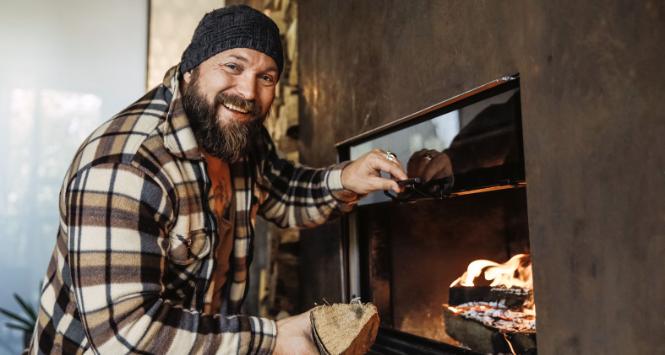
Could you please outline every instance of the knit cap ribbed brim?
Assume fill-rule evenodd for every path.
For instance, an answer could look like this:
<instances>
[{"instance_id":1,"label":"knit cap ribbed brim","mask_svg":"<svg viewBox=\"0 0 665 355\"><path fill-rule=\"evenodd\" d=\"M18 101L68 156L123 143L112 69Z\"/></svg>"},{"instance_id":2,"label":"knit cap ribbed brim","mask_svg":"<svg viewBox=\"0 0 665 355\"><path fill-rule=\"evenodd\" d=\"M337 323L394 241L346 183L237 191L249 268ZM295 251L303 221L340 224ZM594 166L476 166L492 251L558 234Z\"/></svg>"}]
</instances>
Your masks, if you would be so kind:
<instances>
[{"instance_id":1,"label":"knit cap ribbed brim","mask_svg":"<svg viewBox=\"0 0 665 355\"><path fill-rule=\"evenodd\" d=\"M195 31L191 42L182 55L180 66L180 73L183 74L198 66L203 61L225 50L236 48L247 48L256 50L270 56L276 63L280 74L283 68L283 51L278 28L274 21L264 14L246 5L234 5L214 10L206 14L199 23Z\"/></svg>"}]
</instances>

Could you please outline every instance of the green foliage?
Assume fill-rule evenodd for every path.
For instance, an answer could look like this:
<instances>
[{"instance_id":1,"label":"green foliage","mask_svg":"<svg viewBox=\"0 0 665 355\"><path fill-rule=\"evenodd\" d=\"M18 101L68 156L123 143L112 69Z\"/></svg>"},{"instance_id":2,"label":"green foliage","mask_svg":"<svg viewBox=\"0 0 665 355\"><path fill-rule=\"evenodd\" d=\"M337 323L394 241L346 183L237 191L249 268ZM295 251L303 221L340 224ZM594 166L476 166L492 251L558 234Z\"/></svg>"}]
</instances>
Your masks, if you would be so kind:
<instances>
[{"instance_id":1,"label":"green foliage","mask_svg":"<svg viewBox=\"0 0 665 355\"><path fill-rule=\"evenodd\" d=\"M23 331L24 335L24 339L29 339L37 319L36 311L22 298L18 294L14 293L14 298L19 305L23 312L23 314L18 314L7 309L0 307L0 313L11 320L11 322L7 322L6 326L11 329Z\"/></svg>"},{"instance_id":2,"label":"green foliage","mask_svg":"<svg viewBox=\"0 0 665 355\"><path fill-rule=\"evenodd\" d=\"M36 312L33 308L29 306L27 302L21 298L18 294L14 293L13 295L15 299L25 313L29 318L30 319L32 324L36 323L37 316Z\"/></svg>"}]
</instances>

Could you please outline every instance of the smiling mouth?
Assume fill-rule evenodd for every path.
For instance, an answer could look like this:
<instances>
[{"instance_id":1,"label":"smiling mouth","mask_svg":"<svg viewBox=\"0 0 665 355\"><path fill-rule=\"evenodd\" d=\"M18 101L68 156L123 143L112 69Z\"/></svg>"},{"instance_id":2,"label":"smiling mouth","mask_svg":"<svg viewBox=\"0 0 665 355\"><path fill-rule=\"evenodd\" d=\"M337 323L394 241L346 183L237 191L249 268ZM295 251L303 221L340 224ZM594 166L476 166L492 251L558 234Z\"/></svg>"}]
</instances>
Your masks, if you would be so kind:
<instances>
[{"instance_id":1,"label":"smiling mouth","mask_svg":"<svg viewBox=\"0 0 665 355\"><path fill-rule=\"evenodd\" d=\"M223 103L223 106L228 109L232 111L244 114L248 114L250 111L243 108L239 106L234 105L229 103Z\"/></svg>"}]
</instances>

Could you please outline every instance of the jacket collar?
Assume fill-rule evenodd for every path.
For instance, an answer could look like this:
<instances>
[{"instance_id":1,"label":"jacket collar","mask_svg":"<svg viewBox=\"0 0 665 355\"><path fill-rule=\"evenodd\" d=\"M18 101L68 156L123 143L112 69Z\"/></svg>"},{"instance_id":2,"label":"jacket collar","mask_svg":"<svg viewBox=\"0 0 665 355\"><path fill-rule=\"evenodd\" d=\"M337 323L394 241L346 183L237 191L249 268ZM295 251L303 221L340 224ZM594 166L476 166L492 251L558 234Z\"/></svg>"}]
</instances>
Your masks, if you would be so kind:
<instances>
[{"instance_id":1,"label":"jacket collar","mask_svg":"<svg viewBox=\"0 0 665 355\"><path fill-rule=\"evenodd\" d=\"M167 71L162 84L170 94L171 99L165 121L160 125L160 129L163 133L165 148L178 157L191 160L200 160L203 158L202 153L195 138L193 131L189 123L189 119L185 113L182 104L178 78L179 66L177 65Z\"/></svg>"}]
</instances>

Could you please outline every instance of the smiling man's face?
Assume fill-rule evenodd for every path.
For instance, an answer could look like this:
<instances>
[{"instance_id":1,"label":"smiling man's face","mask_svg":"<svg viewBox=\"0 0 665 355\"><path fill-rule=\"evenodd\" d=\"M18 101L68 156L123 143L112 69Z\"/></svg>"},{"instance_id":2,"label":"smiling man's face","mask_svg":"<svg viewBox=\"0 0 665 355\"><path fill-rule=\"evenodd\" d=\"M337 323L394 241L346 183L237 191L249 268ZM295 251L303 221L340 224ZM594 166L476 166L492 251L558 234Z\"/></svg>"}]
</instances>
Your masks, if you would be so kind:
<instances>
[{"instance_id":1,"label":"smiling man's face","mask_svg":"<svg viewBox=\"0 0 665 355\"><path fill-rule=\"evenodd\" d=\"M198 142L208 153L230 162L235 162L247 153L260 129L273 101L279 73L275 61L264 53L252 49L242 48L235 48L218 53L202 62L199 66L183 75L184 83L182 94L183 106Z\"/></svg>"}]
</instances>

